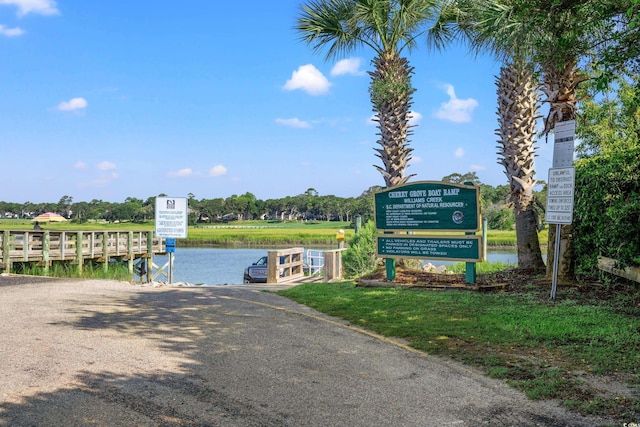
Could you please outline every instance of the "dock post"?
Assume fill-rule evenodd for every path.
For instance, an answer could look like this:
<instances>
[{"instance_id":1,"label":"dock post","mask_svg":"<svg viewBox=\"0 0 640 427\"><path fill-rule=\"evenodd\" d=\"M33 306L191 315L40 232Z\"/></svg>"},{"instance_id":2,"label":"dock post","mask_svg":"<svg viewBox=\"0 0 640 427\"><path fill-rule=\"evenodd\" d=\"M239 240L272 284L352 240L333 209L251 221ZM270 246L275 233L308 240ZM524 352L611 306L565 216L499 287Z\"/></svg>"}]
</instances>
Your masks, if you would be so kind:
<instances>
[{"instance_id":1,"label":"dock post","mask_svg":"<svg viewBox=\"0 0 640 427\"><path fill-rule=\"evenodd\" d=\"M134 264L133 245L133 241L134 235L133 231L129 231L128 234L127 250L128 254L128 271L131 276L133 281L134 275Z\"/></svg>"},{"instance_id":2,"label":"dock post","mask_svg":"<svg viewBox=\"0 0 640 427\"><path fill-rule=\"evenodd\" d=\"M44 275L47 276L49 275L50 265L50 231L48 230L44 232L43 239L43 253L44 271Z\"/></svg>"},{"instance_id":3,"label":"dock post","mask_svg":"<svg viewBox=\"0 0 640 427\"><path fill-rule=\"evenodd\" d=\"M83 271L83 260L84 262L83 253L83 235L82 231L78 231L77 233L76 231L76 251L77 271L80 276L81 276Z\"/></svg>"},{"instance_id":4,"label":"dock post","mask_svg":"<svg viewBox=\"0 0 640 427\"><path fill-rule=\"evenodd\" d=\"M5 273L10 273L11 269L10 248L10 230L4 230L3 233L2 251L3 253L3 262L5 270ZM26 242L23 243L26 245Z\"/></svg>"},{"instance_id":5,"label":"dock post","mask_svg":"<svg viewBox=\"0 0 640 427\"><path fill-rule=\"evenodd\" d=\"M109 251L108 247L109 243L109 239L108 232L103 232L102 235L102 240L103 248L102 246L103 254L103 268L104 272L108 272L109 260Z\"/></svg>"}]
</instances>

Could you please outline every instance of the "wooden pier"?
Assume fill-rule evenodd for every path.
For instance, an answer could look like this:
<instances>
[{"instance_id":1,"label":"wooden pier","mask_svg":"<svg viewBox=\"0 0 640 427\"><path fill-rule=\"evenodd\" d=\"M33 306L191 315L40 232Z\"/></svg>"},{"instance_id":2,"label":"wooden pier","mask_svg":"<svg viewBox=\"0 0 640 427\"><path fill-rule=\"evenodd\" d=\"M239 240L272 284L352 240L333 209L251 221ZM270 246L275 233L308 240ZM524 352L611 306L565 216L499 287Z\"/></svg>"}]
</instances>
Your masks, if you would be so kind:
<instances>
[{"instance_id":1,"label":"wooden pier","mask_svg":"<svg viewBox=\"0 0 640 427\"><path fill-rule=\"evenodd\" d=\"M106 272L110 259L127 260L129 271L132 276L136 273L136 263L144 262L148 259L152 259L154 254L165 254L164 239L154 237L153 230L124 231L99 231L3 230L0 234L0 269L9 274L14 263L34 263L44 267L46 275L53 261L57 261L75 264L80 273L85 263L90 261L103 263ZM137 271L140 277L146 276L148 282L151 276L151 268Z\"/></svg>"}]
</instances>

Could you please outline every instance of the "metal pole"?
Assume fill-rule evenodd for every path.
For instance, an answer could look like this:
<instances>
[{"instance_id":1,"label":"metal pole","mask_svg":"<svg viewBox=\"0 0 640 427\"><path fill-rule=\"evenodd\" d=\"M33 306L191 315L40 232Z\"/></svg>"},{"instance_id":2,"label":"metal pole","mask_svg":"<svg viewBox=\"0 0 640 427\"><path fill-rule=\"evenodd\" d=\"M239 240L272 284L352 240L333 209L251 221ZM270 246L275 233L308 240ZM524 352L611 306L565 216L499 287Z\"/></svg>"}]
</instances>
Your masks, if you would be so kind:
<instances>
[{"instance_id":1,"label":"metal pole","mask_svg":"<svg viewBox=\"0 0 640 427\"><path fill-rule=\"evenodd\" d=\"M557 224L556 227L555 243L554 248L554 254L553 271L552 282L551 299L554 300L556 295L558 272L559 259L558 259L560 246L560 242L561 224Z\"/></svg>"},{"instance_id":2,"label":"metal pole","mask_svg":"<svg viewBox=\"0 0 640 427\"><path fill-rule=\"evenodd\" d=\"M169 255L168 278L168 282L169 284L173 284L174 278L174 273L173 269L174 263L174 254L172 251Z\"/></svg>"}]
</instances>

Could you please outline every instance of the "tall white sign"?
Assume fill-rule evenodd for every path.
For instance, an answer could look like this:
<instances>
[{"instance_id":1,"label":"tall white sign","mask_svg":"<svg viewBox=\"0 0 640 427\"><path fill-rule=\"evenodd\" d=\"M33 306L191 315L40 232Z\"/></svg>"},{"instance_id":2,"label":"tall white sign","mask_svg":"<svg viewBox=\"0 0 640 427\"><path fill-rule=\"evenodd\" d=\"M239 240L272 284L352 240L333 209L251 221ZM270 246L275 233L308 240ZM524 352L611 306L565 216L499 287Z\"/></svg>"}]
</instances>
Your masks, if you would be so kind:
<instances>
[{"instance_id":1,"label":"tall white sign","mask_svg":"<svg viewBox=\"0 0 640 427\"><path fill-rule=\"evenodd\" d=\"M574 200L575 168L571 167L549 169L547 201L545 221L551 224L571 224L572 222Z\"/></svg>"},{"instance_id":2,"label":"tall white sign","mask_svg":"<svg viewBox=\"0 0 640 427\"><path fill-rule=\"evenodd\" d=\"M188 207L186 198L157 197L155 209L155 233L156 237L165 238L187 238L188 224Z\"/></svg>"}]
</instances>

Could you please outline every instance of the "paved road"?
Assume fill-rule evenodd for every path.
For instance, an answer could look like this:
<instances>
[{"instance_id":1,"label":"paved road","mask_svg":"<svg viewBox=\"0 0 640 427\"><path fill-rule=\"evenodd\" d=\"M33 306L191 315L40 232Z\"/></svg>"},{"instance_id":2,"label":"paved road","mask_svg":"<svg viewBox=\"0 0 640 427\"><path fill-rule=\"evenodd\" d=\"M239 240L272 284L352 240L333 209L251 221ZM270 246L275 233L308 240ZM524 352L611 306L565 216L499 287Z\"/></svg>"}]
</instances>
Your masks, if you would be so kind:
<instances>
[{"instance_id":1,"label":"paved road","mask_svg":"<svg viewBox=\"0 0 640 427\"><path fill-rule=\"evenodd\" d=\"M410 426L595 426L602 422L572 415L552 403L531 402L499 381L488 379L462 366L410 350L401 344L385 340L278 296L243 287L183 288L137 287L114 281L58 281L0 277L0 426Z\"/></svg>"}]
</instances>

